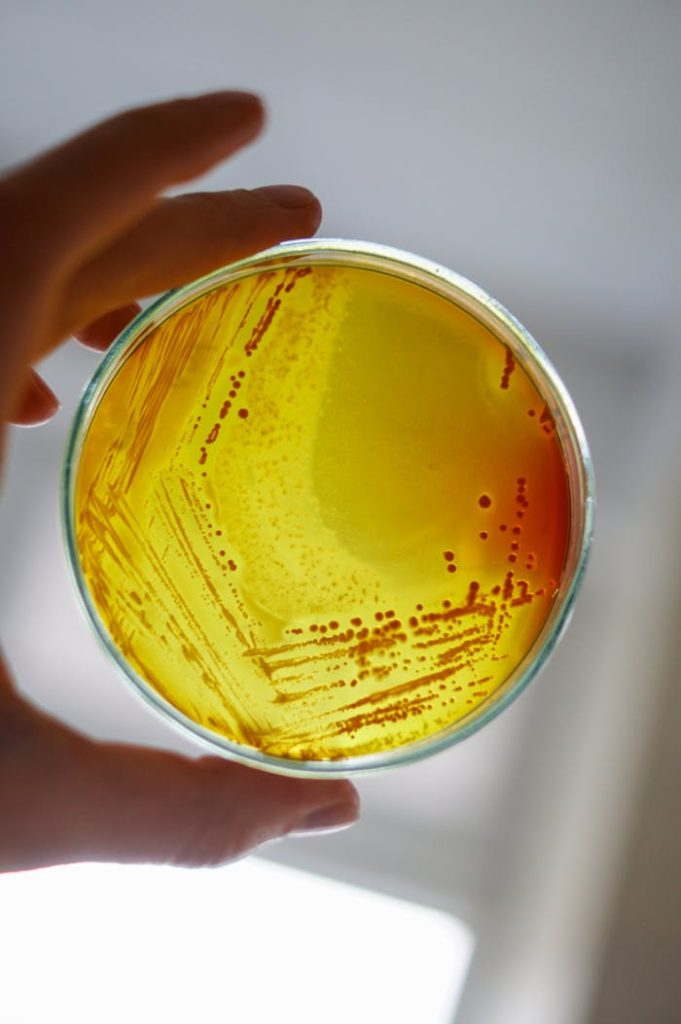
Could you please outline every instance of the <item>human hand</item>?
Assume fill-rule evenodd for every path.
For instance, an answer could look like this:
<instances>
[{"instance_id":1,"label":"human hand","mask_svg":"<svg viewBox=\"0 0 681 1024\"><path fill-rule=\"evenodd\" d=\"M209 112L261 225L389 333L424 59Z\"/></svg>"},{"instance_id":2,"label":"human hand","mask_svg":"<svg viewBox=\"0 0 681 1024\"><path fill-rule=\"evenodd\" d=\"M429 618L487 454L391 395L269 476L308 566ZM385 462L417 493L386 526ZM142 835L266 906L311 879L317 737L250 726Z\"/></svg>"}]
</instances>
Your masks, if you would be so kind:
<instances>
[{"instance_id":1,"label":"human hand","mask_svg":"<svg viewBox=\"0 0 681 1024\"><path fill-rule=\"evenodd\" d=\"M0 259L0 432L6 422L33 424L47 420L58 408L58 400L31 365L72 334L93 347L105 349L138 309L138 298L173 287L277 242L314 233L321 218L319 203L307 190L286 186L161 198L162 190L201 174L257 136L263 124L263 109L257 98L245 93L220 93L132 110L101 124L0 180L0 222L4 229ZM32 707L15 689L8 669L0 661L0 870L17 870L83 860L209 865L228 861L265 842L288 833L350 824L358 814L358 796L349 782L289 779L245 768L216 757L192 759L161 751L92 741Z\"/></svg>"}]
</instances>

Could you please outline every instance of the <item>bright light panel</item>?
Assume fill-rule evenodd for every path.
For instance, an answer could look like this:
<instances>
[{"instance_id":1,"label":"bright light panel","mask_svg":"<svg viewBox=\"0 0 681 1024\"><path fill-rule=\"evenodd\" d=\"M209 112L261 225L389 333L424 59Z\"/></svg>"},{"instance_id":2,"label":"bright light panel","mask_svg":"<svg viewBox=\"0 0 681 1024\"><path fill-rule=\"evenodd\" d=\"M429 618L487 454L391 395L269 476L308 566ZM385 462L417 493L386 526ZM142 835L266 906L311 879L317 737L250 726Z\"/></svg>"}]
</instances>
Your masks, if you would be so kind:
<instances>
[{"instance_id":1,"label":"bright light panel","mask_svg":"<svg viewBox=\"0 0 681 1024\"><path fill-rule=\"evenodd\" d=\"M447 914L253 858L224 868L195 870L161 867L84 864L0 876L0 1020L20 1024L42 1024L49 1020L68 1020L70 1024L120 1024L120 1020L183 1024L194 1021L294 1024L304 1021L330 1023L451 1024L473 951L473 935L464 924Z\"/></svg>"}]
</instances>

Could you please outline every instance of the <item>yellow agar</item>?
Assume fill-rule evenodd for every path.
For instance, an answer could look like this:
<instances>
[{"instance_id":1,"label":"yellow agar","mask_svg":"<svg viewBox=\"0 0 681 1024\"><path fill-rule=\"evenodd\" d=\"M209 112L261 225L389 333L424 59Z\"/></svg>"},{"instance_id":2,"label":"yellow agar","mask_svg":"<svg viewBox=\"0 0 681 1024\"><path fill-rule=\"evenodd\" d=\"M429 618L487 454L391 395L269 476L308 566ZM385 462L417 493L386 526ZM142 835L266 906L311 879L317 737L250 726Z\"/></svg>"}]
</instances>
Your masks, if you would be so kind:
<instances>
[{"instance_id":1,"label":"yellow agar","mask_svg":"<svg viewBox=\"0 0 681 1024\"><path fill-rule=\"evenodd\" d=\"M329 761L393 750L445 731L489 701L531 649L559 591L569 532L569 495L564 459L551 416L535 384L501 341L466 311L427 289L377 271L317 264L254 272L197 298L146 333L119 368L96 406L83 446L74 494L77 543L82 571L98 614L123 658L154 690L189 719L235 743L292 761Z\"/></svg>"}]
</instances>

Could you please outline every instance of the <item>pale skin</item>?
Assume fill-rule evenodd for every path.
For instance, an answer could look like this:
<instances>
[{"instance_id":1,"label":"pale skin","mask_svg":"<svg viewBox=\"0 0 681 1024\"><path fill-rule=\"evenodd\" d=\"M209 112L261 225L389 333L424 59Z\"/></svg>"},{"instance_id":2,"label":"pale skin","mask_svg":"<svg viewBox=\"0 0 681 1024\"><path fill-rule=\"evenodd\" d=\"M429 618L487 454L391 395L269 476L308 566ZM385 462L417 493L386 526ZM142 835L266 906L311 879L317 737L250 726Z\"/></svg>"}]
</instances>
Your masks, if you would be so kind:
<instances>
[{"instance_id":1,"label":"pale skin","mask_svg":"<svg viewBox=\"0 0 681 1024\"><path fill-rule=\"evenodd\" d=\"M138 310L137 300L195 278L215 268L287 238L304 237L316 232L321 216L320 204L308 190L287 186L163 198L164 190L201 174L258 136L265 118L260 100L247 93L224 92L132 110L101 124L0 179L0 291L0 466L9 422L27 425L43 423L57 411L59 401L32 367L45 354L72 336L103 351ZM350 782L291 779L249 769L217 757L187 758L166 752L91 740L33 707L22 695L8 665L0 660L0 871L14 871L79 861L153 862L189 866L218 865L289 833L349 825L358 815L358 795Z\"/></svg>"}]
</instances>

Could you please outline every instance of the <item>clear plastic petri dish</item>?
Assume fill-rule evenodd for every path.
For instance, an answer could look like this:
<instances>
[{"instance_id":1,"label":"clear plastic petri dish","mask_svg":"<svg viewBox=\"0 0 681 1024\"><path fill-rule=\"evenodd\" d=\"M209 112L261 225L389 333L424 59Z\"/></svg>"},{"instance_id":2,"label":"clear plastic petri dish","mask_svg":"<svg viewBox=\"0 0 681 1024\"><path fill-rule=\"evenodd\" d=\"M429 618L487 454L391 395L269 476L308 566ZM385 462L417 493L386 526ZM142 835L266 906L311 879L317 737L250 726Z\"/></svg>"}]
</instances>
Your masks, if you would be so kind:
<instances>
[{"instance_id":1,"label":"clear plastic petri dish","mask_svg":"<svg viewBox=\"0 0 681 1024\"><path fill-rule=\"evenodd\" d=\"M403 764L447 748L490 721L519 694L545 663L568 620L587 561L593 518L593 476L587 443L572 401L545 354L518 321L480 288L441 266L405 252L364 242L319 239L282 244L166 294L137 317L119 336L84 393L69 438L63 485L63 509L69 561L87 615L109 655L152 709L215 752L269 771L312 777L347 776Z\"/></svg>"}]
</instances>

